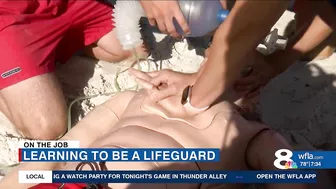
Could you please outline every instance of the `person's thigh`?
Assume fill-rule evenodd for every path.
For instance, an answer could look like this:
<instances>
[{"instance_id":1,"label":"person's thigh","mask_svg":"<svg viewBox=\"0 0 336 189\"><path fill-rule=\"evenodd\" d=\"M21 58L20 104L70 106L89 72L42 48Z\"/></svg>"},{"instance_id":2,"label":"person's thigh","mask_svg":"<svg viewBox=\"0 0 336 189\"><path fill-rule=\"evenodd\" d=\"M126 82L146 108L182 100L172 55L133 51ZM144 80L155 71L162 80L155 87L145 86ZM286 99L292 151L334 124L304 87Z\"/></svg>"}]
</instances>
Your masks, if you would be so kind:
<instances>
[{"instance_id":1,"label":"person's thigh","mask_svg":"<svg viewBox=\"0 0 336 189\"><path fill-rule=\"evenodd\" d=\"M113 48L105 48L110 50L108 51L104 50L101 46L99 46L95 43L88 46L83 50L84 54L90 57L97 58L95 59L102 60L108 62L119 62L126 59L131 56L131 53L126 51L122 51L121 47L118 48L118 45L112 47ZM117 43L118 44L120 42L116 41Z\"/></svg>"},{"instance_id":2,"label":"person's thigh","mask_svg":"<svg viewBox=\"0 0 336 189\"><path fill-rule=\"evenodd\" d=\"M66 53L75 53L71 49L74 45L78 46L74 49L86 47L84 52L88 55L95 57L95 58L112 61L119 61L128 57L129 55L127 52L123 51L118 40L116 39L115 35L111 35L114 28L112 18L113 7L103 3L96 1L90 0L88 1L73 1L69 4L68 9L66 14L70 16L72 20L71 27L69 31L61 42L59 49L58 47L59 56L69 56L70 54L66 55ZM104 43L97 42L103 39ZM72 43L75 39L76 43ZM107 42L109 45L105 46Z\"/></svg>"},{"instance_id":3,"label":"person's thigh","mask_svg":"<svg viewBox=\"0 0 336 189\"><path fill-rule=\"evenodd\" d=\"M71 4L69 6L67 14L71 15L72 21L72 29L77 32L71 32L65 37L70 39L68 41L62 40L64 43L63 47L64 51L70 46L71 39L82 40L82 46L87 48L83 51L88 55L94 57L98 59L105 60L111 62L117 62L128 58L133 54L129 51L123 50L118 39L114 30L115 25L112 19L113 7L104 3L97 1L91 1L75 1ZM141 46L135 49L141 57L148 56L148 54L143 46ZM66 50L68 52L70 50Z\"/></svg>"},{"instance_id":4,"label":"person's thigh","mask_svg":"<svg viewBox=\"0 0 336 189\"><path fill-rule=\"evenodd\" d=\"M25 137L35 139L55 139L66 132L66 103L59 84L53 73L48 73L25 80L5 88L0 91L2 102L0 107L2 112L11 120L16 127Z\"/></svg>"},{"instance_id":5,"label":"person's thigh","mask_svg":"<svg viewBox=\"0 0 336 189\"><path fill-rule=\"evenodd\" d=\"M54 139L63 134L66 129L66 107L61 90L53 73L55 70L55 49L61 39L63 34L69 28L69 21L65 18L61 16L57 17L45 14L27 15L18 15L12 14L11 18L18 20L0 30L0 55L1 59L0 70L0 80L1 110L13 123L21 132L26 137L37 139Z\"/></svg>"}]
</instances>

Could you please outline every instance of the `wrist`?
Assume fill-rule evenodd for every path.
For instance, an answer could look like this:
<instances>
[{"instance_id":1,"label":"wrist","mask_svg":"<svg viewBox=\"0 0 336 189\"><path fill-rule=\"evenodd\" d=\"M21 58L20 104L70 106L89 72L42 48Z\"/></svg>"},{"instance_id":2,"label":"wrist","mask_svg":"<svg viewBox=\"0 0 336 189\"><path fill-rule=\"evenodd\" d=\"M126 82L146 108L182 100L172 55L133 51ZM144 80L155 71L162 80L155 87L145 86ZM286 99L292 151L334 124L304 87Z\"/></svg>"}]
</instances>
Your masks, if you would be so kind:
<instances>
[{"instance_id":1,"label":"wrist","mask_svg":"<svg viewBox=\"0 0 336 189\"><path fill-rule=\"evenodd\" d=\"M193 86L191 85L190 85L186 87L183 92L181 102L183 105L185 109L186 107L187 112L191 113L192 114L197 114L206 110L210 107L208 106L207 106L200 108L196 107L191 104L192 94L192 90Z\"/></svg>"},{"instance_id":2,"label":"wrist","mask_svg":"<svg viewBox=\"0 0 336 189\"><path fill-rule=\"evenodd\" d=\"M201 84L197 81L193 87L191 93L192 93L192 97L190 100L191 105L196 108L200 108L200 109L204 107L209 107L212 103L216 101L221 94L223 93L224 89L224 88L221 82L219 82L215 84L217 86L213 86L210 88L208 88L209 85L206 86L200 85Z\"/></svg>"},{"instance_id":3,"label":"wrist","mask_svg":"<svg viewBox=\"0 0 336 189\"><path fill-rule=\"evenodd\" d=\"M199 75L193 86L192 90L192 94L191 103L193 107L200 108L205 107L210 105L217 100L219 96L223 93L227 86L227 82L223 79L223 75L230 77L229 72L228 74L225 62L223 62L224 58L222 58L225 54L220 55L216 54L218 56L211 56L218 52L212 51L210 56L205 65L203 70Z\"/></svg>"},{"instance_id":4,"label":"wrist","mask_svg":"<svg viewBox=\"0 0 336 189\"><path fill-rule=\"evenodd\" d=\"M190 85L194 85L194 84L199 76L201 74L198 72L194 73L193 72L190 76L190 80L187 82L189 86Z\"/></svg>"},{"instance_id":5,"label":"wrist","mask_svg":"<svg viewBox=\"0 0 336 189\"><path fill-rule=\"evenodd\" d=\"M217 94L222 94L215 91L210 92L212 93L205 93L204 92L203 88L202 90L201 88L202 92L198 91L201 89L195 87L199 87L196 85L194 85L193 89L191 92L193 95L191 99L190 100L190 104L194 107L198 109L202 109L203 108L208 107L216 100L219 95ZM205 94L203 96L197 94L203 94L203 93ZM220 91L219 89L218 91Z\"/></svg>"},{"instance_id":6,"label":"wrist","mask_svg":"<svg viewBox=\"0 0 336 189\"><path fill-rule=\"evenodd\" d=\"M192 114L198 114L205 111L209 108L209 106L201 108L197 108L192 105L191 102L192 101L188 101L187 103L183 105L184 107L187 111L188 112Z\"/></svg>"}]
</instances>

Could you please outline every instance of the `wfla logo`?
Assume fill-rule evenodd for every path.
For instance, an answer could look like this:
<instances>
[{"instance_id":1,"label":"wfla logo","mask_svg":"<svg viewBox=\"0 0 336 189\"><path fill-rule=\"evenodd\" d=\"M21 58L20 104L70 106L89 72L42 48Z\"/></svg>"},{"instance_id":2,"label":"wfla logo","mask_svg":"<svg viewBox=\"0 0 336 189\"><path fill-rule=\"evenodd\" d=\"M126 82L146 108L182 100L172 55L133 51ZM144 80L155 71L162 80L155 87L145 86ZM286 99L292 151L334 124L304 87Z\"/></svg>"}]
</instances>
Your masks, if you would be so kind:
<instances>
[{"instance_id":1,"label":"wfla logo","mask_svg":"<svg viewBox=\"0 0 336 189\"><path fill-rule=\"evenodd\" d=\"M275 157L277 158L274 162L274 166L279 169L296 169L298 168L297 165L291 158L293 155L292 151L291 151L287 149L280 149L275 152Z\"/></svg>"}]
</instances>

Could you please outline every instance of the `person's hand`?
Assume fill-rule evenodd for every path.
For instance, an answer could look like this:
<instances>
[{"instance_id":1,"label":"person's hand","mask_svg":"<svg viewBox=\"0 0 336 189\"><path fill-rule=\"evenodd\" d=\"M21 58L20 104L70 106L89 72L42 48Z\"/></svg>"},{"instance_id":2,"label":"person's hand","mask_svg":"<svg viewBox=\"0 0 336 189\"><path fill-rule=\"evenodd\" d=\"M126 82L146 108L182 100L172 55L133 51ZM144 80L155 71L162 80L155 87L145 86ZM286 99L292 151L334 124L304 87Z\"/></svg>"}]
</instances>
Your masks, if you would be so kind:
<instances>
[{"instance_id":1,"label":"person's hand","mask_svg":"<svg viewBox=\"0 0 336 189\"><path fill-rule=\"evenodd\" d=\"M186 20L184 17L183 13L182 13L178 3L176 0L171 0L167 1L157 0L149 1L151 0L140 0L140 3L145 12L150 24L150 25L154 26L157 25L161 32L166 33L174 37L180 37L180 34L178 34L175 27L173 23L173 19L174 17L181 27L184 33L186 34L190 33L189 29L190 30Z\"/></svg>"},{"instance_id":2,"label":"person's hand","mask_svg":"<svg viewBox=\"0 0 336 189\"><path fill-rule=\"evenodd\" d=\"M262 88L267 85L267 83L277 75L277 73L273 67L271 66L272 64L265 61L259 61L249 67L252 69L251 73L248 75L238 80L235 84L234 88L237 92L241 93L245 93L244 97L246 101L254 98L258 96Z\"/></svg>"},{"instance_id":3,"label":"person's hand","mask_svg":"<svg viewBox=\"0 0 336 189\"><path fill-rule=\"evenodd\" d=\"M135 77L138 84L145 88L150 90L150 96L153 100L158 101L171 96L180 94L188 85L192 85L195 81L197 77L197 73L189 74L177 72L170 70L165 69L163 70L151 72L142 72L136 69L130 68L129 71L130 74Z\"/></svg>"}]
</instances>

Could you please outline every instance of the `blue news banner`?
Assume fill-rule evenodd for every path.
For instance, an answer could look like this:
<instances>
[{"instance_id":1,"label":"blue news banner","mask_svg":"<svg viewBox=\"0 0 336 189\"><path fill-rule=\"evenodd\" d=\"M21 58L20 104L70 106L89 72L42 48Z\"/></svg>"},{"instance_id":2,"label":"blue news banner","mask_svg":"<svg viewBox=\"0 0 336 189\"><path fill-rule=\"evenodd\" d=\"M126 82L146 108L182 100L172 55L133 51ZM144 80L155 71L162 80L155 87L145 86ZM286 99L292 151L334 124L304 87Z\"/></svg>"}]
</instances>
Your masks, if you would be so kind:
<instances>
[{"instance_id":1,"label":"blue news banner","mask_svg":"<svg viewBox=\"0 0 336 189\"><path fill-rule=\"evenodd\" d=\"M21 148L19 151L19 162L73 162L112 161L145 161L158 162L162 161L185 162L218 162L220 159L220 149L199 149L201 148L193 149L190 148L186 149L143 149L110 149L106 148L102 149L84 148ZM336 169L336 151L292 151L285 149L280 149L275 154L276 159L274 163L274 166L279 169Z\"/></svg>"},{"instance_id":2,"label":"blue news banner","mask_svg":"<svg viewBox=\"0 0 336 189\"><path fill-rule=\"evenodd\" d=\"M306 168L309 169L336 169L336 151L313 151L309 152L301 151L294 151L293 154L293 159L292 157L293 162L297 164L297 168L302 169Z\"/></svg>"},{"instance_id":3,"label":"blue news banner","mask_svg":"<svg viewBox=\"0 0 336 189\"><path fill-rule=\"evenodd\" d=\"M21 179L25 180L36 179L46 179L54 183L140 183L316 183L316 172L312 171L300 171L296 170L286 171L210 171L154 171L51 171L46 175L36 175L31 172L22 174ZM65 148L32 148L23 148L19 150L19 161L24 162L89 162L106 161L151 162L167 161L174 162L216 162L220 160L219 149L126 149L95 149ZM296 155L289 151L285 156L281 153L274 154L277 160L273 164L285 161L288 165L288 169L293 167Z\"/></svg>"},{"instance_id":4,"label":"blue news banner","mask_svg":"<svg viewBox=\"0 0 336 189\"><path fill-rule=\"evenodd\" d=\"M282 169L336 169L336 151L292 151L285 149L280 149L282 150L278 150L275 154L276 159L274 163L275 167ZM280 162L285 162L285 166L279 166Z\"/></svg>"},{"instance_id":5,"label":"blue news banner","mask_svg":"<svg viewBox=\"0 0 336 189\"><path fill-rule=\"evenodd\" d=\"M291 170L293 171L52 171L52 183L316 183L316 171L297 171Z\"/></svg>"},{"instance_id":6,"label":"blue news banner","mask_svg":"<svg viewBox=\"0 0 336 189\"><path fill-rule=\"evenodd\" d=\"M220 159L220 153L219 149L213 149L209 148L203 149L199 148L195 149L190 148L186 149L172 149L174 148L160 149L137 148L135 149L118 149L106 148L102 149L88 148L62 148L64 149L56 148L23 148L19 150L19 161L22 162L75 162L112 161L139 161L143 162L149 161L154 162L152 161L160 162L164 161L183 162L218 162Z\"/></svg>"}]
</instances>

